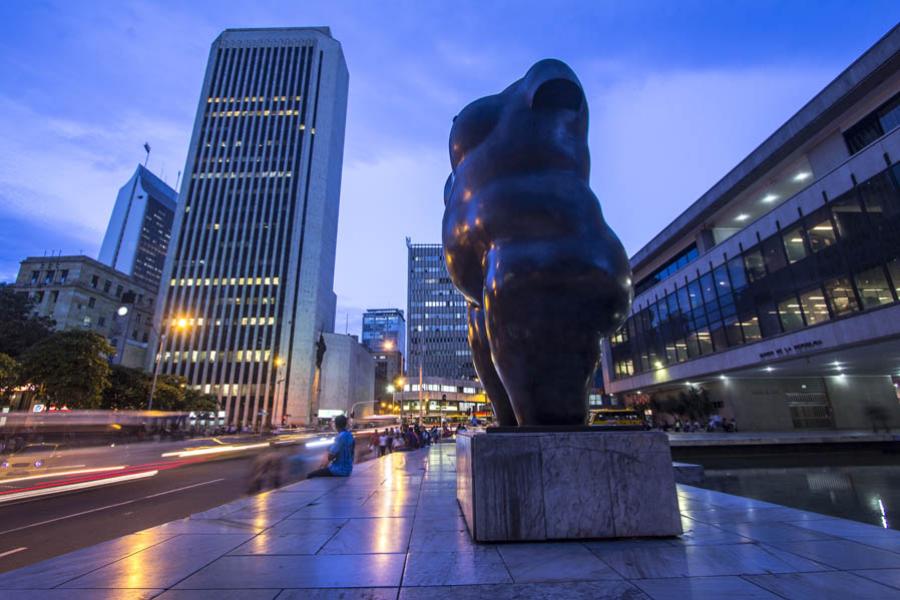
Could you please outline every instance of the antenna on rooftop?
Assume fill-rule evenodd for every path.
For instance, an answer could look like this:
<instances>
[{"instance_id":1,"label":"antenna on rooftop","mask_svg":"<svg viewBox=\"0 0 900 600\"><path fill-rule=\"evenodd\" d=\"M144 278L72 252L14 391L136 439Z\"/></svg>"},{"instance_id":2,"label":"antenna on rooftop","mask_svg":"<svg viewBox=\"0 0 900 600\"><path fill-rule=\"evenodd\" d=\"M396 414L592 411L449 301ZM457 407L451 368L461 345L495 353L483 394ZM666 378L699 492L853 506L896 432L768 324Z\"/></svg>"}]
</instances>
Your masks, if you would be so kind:
<instances>
[{"instance_id":1,"label":"antenna on rooftop","mask_svg":"<svg viewBox=\"0 0 900 600\"><path fill-rule=\"evenodd\" d=\"M148 142L145 142L143 146L146 152L146 154L144 166L146 169L149 160L149 156L150 154L151 148Z\"/></svg>"},{"instance_id":2,"label":"antenna on rooftop","mask_svg":"<svg viewBox=\"0 0 900 600\"><path fill-rule=\"evenodd\" d=\"M181 174L182 172L179 170L177 175L175 188L176 194L178 191L180 182Z\"/></svg>"}]
</instances>

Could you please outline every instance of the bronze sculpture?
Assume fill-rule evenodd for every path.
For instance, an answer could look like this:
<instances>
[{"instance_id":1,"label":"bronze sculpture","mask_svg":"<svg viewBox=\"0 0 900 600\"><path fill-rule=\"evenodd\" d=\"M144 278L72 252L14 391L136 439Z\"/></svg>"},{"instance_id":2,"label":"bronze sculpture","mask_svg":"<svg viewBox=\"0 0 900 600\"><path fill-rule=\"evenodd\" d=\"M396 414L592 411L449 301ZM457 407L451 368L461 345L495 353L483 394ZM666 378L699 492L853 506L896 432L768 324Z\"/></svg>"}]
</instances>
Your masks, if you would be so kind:
<instances>
[{"instance_id":1,"label":"bronze sculpture","mask_svg":"<svg viewBox=\"0 0 900 600\"><path fill-rule=\"evenodd\" d=\"M469 340L476 367L501 426L584 425L587 417L587 397L599 357L599 340L621 326L629 311L632 295L630 266L622 244L604 221L598 200L589 187L588 110L583 90L573 71L562 61L547 59L534 64L525 76L500 93L473 101L455 117L450 136L451 173L444 191L443 243L446 263L452 281L468 301Z\"/></svg>"}]
</instances>

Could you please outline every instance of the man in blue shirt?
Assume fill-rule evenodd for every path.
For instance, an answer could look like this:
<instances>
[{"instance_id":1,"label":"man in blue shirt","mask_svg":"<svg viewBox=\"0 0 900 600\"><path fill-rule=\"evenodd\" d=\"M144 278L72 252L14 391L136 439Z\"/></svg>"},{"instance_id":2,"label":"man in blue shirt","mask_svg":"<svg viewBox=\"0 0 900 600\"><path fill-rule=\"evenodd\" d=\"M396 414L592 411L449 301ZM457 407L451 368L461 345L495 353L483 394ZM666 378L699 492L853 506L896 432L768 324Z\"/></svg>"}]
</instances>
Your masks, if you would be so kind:
<instances>
[{"instance_id":1,"label":"man in blue shirt","mask_svg":"<svg viewBox=\"0 0 900 600\"><path fill-rule=\"evenodd\" d=\"M338 433L328 451L329 464L308 474L306 478L323 477L348 477L352 472L355 447L355 441L352 434L347 429L347 416L339 415L334 420L334 427Z\"/></svg>"}]
</instances>

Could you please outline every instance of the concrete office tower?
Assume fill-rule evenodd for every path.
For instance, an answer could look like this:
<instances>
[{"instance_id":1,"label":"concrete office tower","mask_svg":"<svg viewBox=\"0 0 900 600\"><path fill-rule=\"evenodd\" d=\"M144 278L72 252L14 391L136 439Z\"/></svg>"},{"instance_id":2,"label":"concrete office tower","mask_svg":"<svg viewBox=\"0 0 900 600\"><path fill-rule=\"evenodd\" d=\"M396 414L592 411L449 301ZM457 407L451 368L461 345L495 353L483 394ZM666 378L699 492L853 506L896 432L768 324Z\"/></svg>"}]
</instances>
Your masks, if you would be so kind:
<instances>
[{"instance_id":1,"label":"concrete office tower","mask_svg":"<svg viewBox=\"0 0 900 600\"><path fill-rule=\"evenodd\" d=\"M467 320L465 299L451 283L446 267L441 244L413 244L407 237L408 257L408 299L407 372L411 381L416 383L421 366L423 377L438 377L452 379L475 379L476 375L467 338Z\"/></svg>"},{"instance_id":2,"label":"concrete office tower","mask_svg":"<svg viewBox=\"0 0 900 600\"><path fill-rule=\"evenodd\" d=\"M309 423L317 401L316 343L322 333L333 331L336 298L333 283L348 86L348 73L341 46L326 27L265 29L228 29L212 45L185 170L171 249L166 264L166 293L161 305L162 372L185 375L191 384L218 397L232 424Z\"/></svg>"},{"instance_id":3,"label":"concrete office tower","mask_svg":"<svg viewBox=\"0 0 900 600\"><path fill-rule=\"evenodd\" d=\"M139 164L133 175L119 191L102 244L98 261L131 276L142 285L155 291L159 286L169 243L177 200L177 194L173 189L143 166Z\"/></svg>"}]
</instances>

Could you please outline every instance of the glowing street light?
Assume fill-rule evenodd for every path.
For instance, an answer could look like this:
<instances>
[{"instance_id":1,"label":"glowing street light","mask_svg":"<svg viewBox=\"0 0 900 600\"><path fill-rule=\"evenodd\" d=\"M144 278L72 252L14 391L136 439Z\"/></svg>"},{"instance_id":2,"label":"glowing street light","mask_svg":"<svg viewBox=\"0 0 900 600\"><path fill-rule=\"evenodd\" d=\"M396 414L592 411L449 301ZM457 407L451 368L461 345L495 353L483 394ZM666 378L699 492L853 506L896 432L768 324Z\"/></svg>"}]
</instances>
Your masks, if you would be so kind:
<instances>
[{"instance_id":1,"label":"glowing street light","mask_svg":"<svg viewBox=\"0 0 900 600\"><path fill-rule=\"evenodd\" d=\"M154 396L158 377L162 361L162 351L167 334L165 327L162 332L156 332L154 327L153 329L158 335L157 359L154 371L151 386L148 398L148 406L147 411L152 410ZM172 324L172 329L179 331L184 331L189 327L190 323L189 319L183 316L173 319Z\"/></svg>"}]
</instances>

